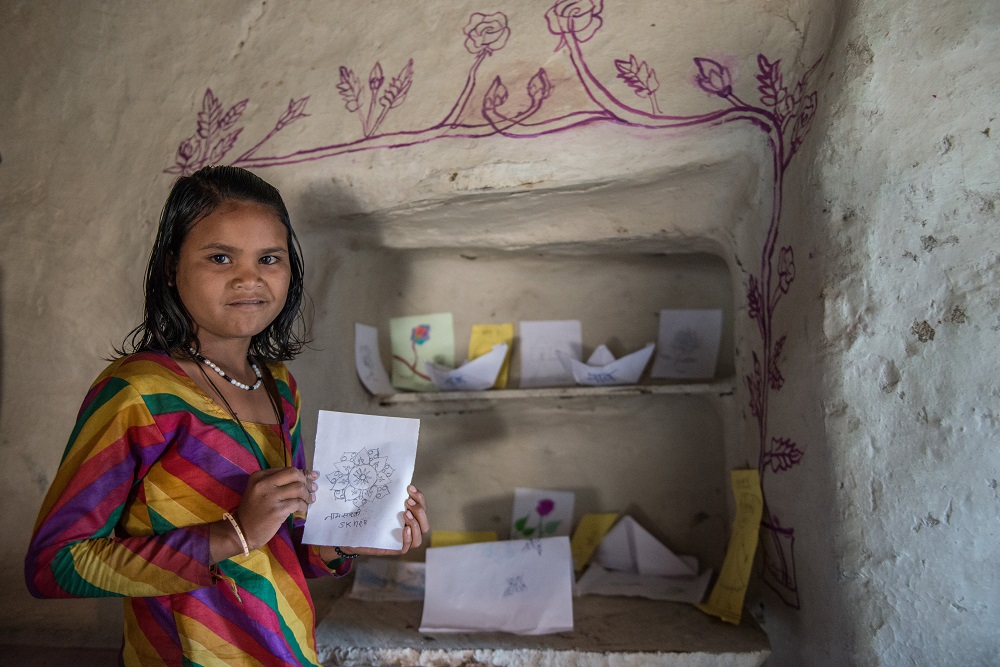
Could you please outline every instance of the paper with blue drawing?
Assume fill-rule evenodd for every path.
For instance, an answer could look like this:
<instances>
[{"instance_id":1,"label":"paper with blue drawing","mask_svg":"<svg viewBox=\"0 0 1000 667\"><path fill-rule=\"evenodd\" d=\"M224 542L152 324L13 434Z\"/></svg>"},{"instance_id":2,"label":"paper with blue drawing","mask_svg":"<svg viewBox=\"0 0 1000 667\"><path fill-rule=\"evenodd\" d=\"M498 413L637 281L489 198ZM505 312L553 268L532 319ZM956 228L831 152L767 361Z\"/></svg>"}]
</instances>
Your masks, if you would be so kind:
<instances>
[{"instance_id":1,"label":"paper with blue drawing","mask_svg":"<svg viewBox=\"0 0 1000 667\"><path fill-rule=\"evenodd\" d=\"M572 603L573 569L569 538L563 536L542 539L498 541L429 549L426 553L425 592L422 621L419 629L421 633L448 632L497 631L533 635L570 631L574 628Z\"/></svg>"},{"instance_id":2,"label":"paper with blue drawing","mask_svg":"<svg viewBox=\"0 0 1000 667\"><path fill-rule=\"evenodd\" d=\"M600 345L584 363L561 351L557 353L564 366L571 372L576 384L590 386L608 386L636 384L652 356L655 347L655 343L649 343L642 348L619 359L615 358L605 345Z\"/></svg>"},{"instance_id":3,"label":"paper with blue drawing","mask_svg":"<svg viewBox=\"0 0 1000 667\"><path fill-rule=\"evenodd\" d=\"M357 374L362 383L370 393L377 396L394 394L394 390L389 377L382 362L378 342L378 332L376 328L362 323L355 323L355 357Z\"/></svg>"},{"instance_id":4,"label":"paper with blue drawing","mask_svg":"<svg viewBox=\"0 0 1000 667\"><path fill-rule=\"evenodd\" d=\"M441 391L480 391L492 388L507 356L508 346L505 342L493 346L491 351L470 361L465 362L457 368L453 368L432 362L425 362L425 368L434 385Z\"/></svg>"},{"instance_id":5,"label":"paper with blue drawing","mask_svg":"<svg viewBox=\"0 0 1000 667\"><path fill-rule=\"evenodd\" d=\"M313 469L319 472L316 500L308 511L303 538L304 542L310 544L379 548L397 550L402 548L403 511L414 469L420 420L414 419L325 411L320 410L318 421Z\"/></svg>"}]
</instances>

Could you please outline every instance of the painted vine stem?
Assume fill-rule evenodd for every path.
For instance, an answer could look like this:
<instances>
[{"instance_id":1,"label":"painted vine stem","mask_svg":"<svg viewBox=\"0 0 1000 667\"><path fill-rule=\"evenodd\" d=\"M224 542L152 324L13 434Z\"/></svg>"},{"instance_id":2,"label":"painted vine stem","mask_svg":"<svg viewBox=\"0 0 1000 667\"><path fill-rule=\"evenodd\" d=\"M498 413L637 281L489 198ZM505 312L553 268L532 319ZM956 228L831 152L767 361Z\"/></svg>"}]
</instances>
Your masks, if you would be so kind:
<instances>
[{"instance_id":1,"label":"painted vine stem","mask_svg":"<svg viewBox=\"0 0 1000 667\"><path fill-rule=\"evenodd\" d=\"M781 390L785 380L779 368L786 337L774 332L775 309L796 278L792 246L778 246L785 172L809 130L817 109L818 95L808 87L819 60L790 89L784 83L780 60L770 61L763 53L757 56L759 103L747 103L736 94L730 69L713 59L694 57L693 81L700 89L726 103L720 109L697 115L672 115L661 113L655 69L634 54L614 61L617 77L637 99L646 101L649 111L634 106L609 88L614 82L603 82L589 69L583 47L603 26L603 0L556 0L545 13L548 31L559 39L557 48L568 54L577 79L596 109L579 109L539 119L540 114L554 87L545 69L540 67L524 86L523 106L514 109L511 94L500 76L493 77L474 112L469 107L479 83L476 76L482 63L505 48L511 33L506 14L473 12L463 30L465 48L472 57L461 91L440 122L425 128L378 133L389 112L402 106L416 79L413 59L386 85L380 61L372 67L365 87L350 67L340 66L337 88L347 111L359 117L361 138L274 155L260 155L263 147L284 128L308 116L304 110L310 96L291 100L268 134L228 163L254 169L294 164L363 151L398 148L442 139L477 138L500 135L512 138L528 139L600 122L659 130L749 122L766 134L773 159L773 194L769 224L761 250L759 274L747 273L747 312L760 333L760 349L752 351L752 371L745 376L750 411L757 423L758 465L764 497L764 580L789 606L799 607L794 551L794 528L782 525L766 501L765 478L798 466L804 454L798 444L789 438L770 435L768 420L771 393ZM190 174L207 164L221 164L241 136L243 127L236 127L249 102L245 98L226 109L211 89L205 90L194 133L179 144L174 163L163 171L173 174Z\"/></svg>"}]
</instances>

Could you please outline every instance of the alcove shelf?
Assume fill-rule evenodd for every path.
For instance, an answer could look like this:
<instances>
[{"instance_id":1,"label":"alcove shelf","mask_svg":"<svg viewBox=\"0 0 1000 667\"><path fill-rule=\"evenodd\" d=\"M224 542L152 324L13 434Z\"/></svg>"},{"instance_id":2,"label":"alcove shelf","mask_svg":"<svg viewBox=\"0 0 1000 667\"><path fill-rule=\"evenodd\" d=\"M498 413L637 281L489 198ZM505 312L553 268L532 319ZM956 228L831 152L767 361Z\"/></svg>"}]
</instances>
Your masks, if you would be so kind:
<instances>
[{"instance_id":1,"label":"alcove shelf","mask_svg":"<svg viewBox=\"0 0 1000 667\"><path fill-rule=\"evenodd\" d=\"M656 187L647 192L625 187L626 201L601 192L496 197L473 211L459 203L340 220L303 243L324 268L307 291L316 297L318 348L333 351L302 366L309 396L320 396L322 409L420 418L420 446L412 478L431 503L435 530L493 530L504 540L510 525L514 487L557 489L575 493L574 524L586 513L615 511L631 516L676 553L695 556L704 566L718 570L723 561L730 522L727 442L738 383L734 326L743 294L726 258L729 236L703 230L674 234L671 220L680 219L671 191ZM712 665L760 665L769 653L767 637L749 617L739 626L728 625L688 605L631 598L574 598L574 632L532 637L493 633L425 635L419 632L422 604L362 602L342 594L318 600L318 644L323 665ZM714 379L703 381L642 380L642 384L607 387L573 386L520 389L519 322L545 320L580 320L584 360L601 343L619 358L657 340L661 310L714 309L722 311L722 330ZM382 366L392 374L391 318L445 312L454 315L454 364L467 360L470 331L475 324L515 324L507 388L473 392L404 392L372 397L357 379L353 340L355 322L376 327ZM705 218L706 230L727 217Z\"/></svg>"},{"instance_id":2,"label":"alcove shelf","mask_svg":"<svg viewBox=\"0 0 1000 667\"><path fill-rule=\"evenodd\" d=\"M514 389L495 389L483 391L455 392L401 392L390 395L372 397L380 406L411 405L492 401L565 399L592 397L605 397L610 398L626 396L655 395L689 395L722 396L731 395L735 390L735 377L729 377L706 382L608 386L599 387L585 386Z\"/></svg>"}]
</instances>

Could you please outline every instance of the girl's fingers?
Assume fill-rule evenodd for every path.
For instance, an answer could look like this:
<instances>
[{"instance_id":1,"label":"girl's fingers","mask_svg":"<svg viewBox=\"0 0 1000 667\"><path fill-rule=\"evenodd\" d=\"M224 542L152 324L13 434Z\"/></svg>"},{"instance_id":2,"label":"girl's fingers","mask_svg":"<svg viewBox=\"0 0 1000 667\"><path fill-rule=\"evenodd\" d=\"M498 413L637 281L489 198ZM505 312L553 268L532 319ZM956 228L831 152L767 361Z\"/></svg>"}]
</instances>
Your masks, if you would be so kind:
<instances>
[{"instance_id":1,"label":"girl's fingers","mask_svg":"<svg viewBox=\"0 0 1000 667\"><path fill-rule=\"evenodd\" d=\"M408 488L409 496L405 502L407 511L411 511L416 518L418 533L427 533L430 529L429 522L427 514L424 496L415 486L411 485Z\"/></svg>"}]
</instances>

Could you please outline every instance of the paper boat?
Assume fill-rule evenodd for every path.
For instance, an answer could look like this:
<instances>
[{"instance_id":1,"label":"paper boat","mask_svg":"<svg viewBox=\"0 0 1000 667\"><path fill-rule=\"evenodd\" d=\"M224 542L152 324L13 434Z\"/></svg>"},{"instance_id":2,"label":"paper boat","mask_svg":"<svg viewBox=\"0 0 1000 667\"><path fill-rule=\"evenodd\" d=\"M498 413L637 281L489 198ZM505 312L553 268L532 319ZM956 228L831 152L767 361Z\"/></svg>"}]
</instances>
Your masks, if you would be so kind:
<instances>
[{"instance_id":1,"label":"paper boat","mask_svg":"<svg viewBox=\"0 0 1000 667\"><path fill-rule=\"evenodd\" d=\"M648 575L654 575L670 577L690 577L698 575L698 560L691 556L678 556L637 523L632 517L626 516L621 519L607 534L599 546L594 560L606 569Z\"/></svg>"},{"instance_id":2,"label":"paper boat","mask_svg":"<svg viewBox=\"0 0 1000 667\"><path fill-rule=\"evenodd\" d=\"M698 576L669 577L608 570L593 562L574 587L574 595L592 595L641 597L650 599L692 603L702 602L713 572L708 568Z\"/></svg>"},{"instance_id":3,"label":"paper boat","mask_svg":"<svg viewBox=\"0 0 1000 667\"><path fill-rule=\"evenodd\" d=\"M655 343L649 343L644 347L617 360L603 343L595 350L586 363L580 361L561 351L556 351L560 359L573 376L577 385L600 386L625 385L637 383L652 355L655 348Z\"/></svg>"},{"instance_id":4,"label":"paper boat","mask_svg":"<svg viewBox=\"0 0 1000 667\"><path fill-rule=\"evenodd\" d=\"M467 361L457 368L453 369L431 362L425 362L425 368L433 384L441 391L479 391L489 389L493 387L506 356L508 348L507 343L501 343L493 346L491 351L471 361Z\"/></svg>"}]
</instances>

